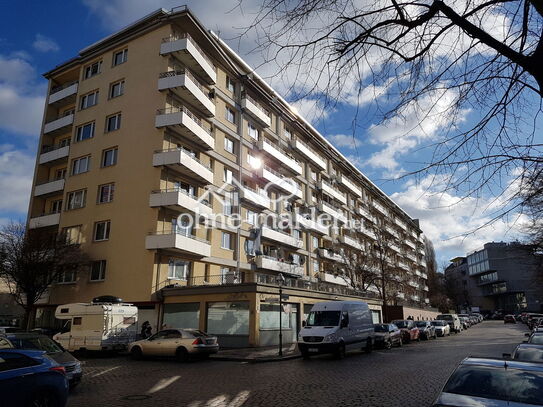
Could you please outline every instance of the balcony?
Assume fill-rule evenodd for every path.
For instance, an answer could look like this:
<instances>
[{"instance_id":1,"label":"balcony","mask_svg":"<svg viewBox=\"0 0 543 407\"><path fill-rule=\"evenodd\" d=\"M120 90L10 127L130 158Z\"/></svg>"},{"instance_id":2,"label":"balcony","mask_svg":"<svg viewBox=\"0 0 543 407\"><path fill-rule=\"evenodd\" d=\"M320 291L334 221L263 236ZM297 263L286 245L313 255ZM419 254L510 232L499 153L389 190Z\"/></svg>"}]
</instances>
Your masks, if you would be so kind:
<instances>
[{"instance_id":1,"label":"balcony","mask_svg":"<svg viewBox=\"0 0 543 407\"><path fill-rule=\"evenodd\" d=\"M421 278L426 279L428 278L428 275L427 274L423 272L422 274L421 272Z\"/></svg>"},{"instance_id":2,"label":"balcony","mask_svg":"<svg viewBox=\"0 0 543 407\"><path fill-rule=\"evenodd\" d=\"M361 216L373 222L375 222L375 218L370 212L368 209L362 206L358 206L360 207L356 208L356 213Z\"/></svg>"},{"instance_id":3,"label":"balcony","mask_svg":"<svg viewBox=\"0 0 543 407\"><path fill-rule=\"evenodd\" d=\"M424 301L426 304L429 304L430 302L429 298L425 298Z\"/></svg>"},{"instance_id":4,"label":"balcony","mask_svg":"<svg viewBox=\"0 0 543 407\"><path fill-rule=\"evenodd\" d=\"M55 165L59 163L67 160L69 154L70 146L68 145L64 146L60 146L44 146L43 151L39 158L39 164Z\"/></svg>"},{"instance_id":5,"label":"balcony","mask_svg":"<svg viewBox=\"0 0 543 407\"><path fill-rule=\"evenodd\" d=\"M76 81L52 88L48 100L48 104L53 105L57 105L74 103L76 99L76 95L78 91L78 82Z\"/></svg>"},{"instance_id":6,"label":"balcony","mask_svg":"<svg viewBox=\"0 0 543 407\"><path fill-rule=\"evenodd\" d=\"M248 95L245 92L242 96L241 106L243 110L259 122L262 126L267 127L271 127L271 118L269 114L258 102Z\"/></svg>"},{"instance_id":7,"label":"balcony","mask_svg":"<svg viewBox=\"0 0 543 407\"><path fill-rule=\"evenodd\" d=\"M425 285L424 287L423 285L423 290L425 291L429 291L429 287Z\"/></svg>"},{"instance_id":8,"label":"balcony","mask_svg":"<svg viewBox=\"0 0 543 407\"><path fill-rule=\"evenodd\" d=\"M261 235L263 239L268 239L280 244L290 246L296 248L303 248L303 240L298 239L291 235L282 231L272 229L264 225L261 230Z\"/></svg>"},{"instance_id":9,"label":"balcony","mask_svg":"<svg viewBox=\"0 0 543 407\"><path fill-rule=\"evenodd\" d=\"M159 150L154 153L153 158L153 166L165 166L195 179L204 184L213 184L213 173L209 165L203 163L194 156L194 154L181 148L175 148L173 149Z\"/></svg>"},{"instance_id":10,"label":"balcony","mask_svg":"<svg viewBox=\"0 0 543 407\"><path fill-rule=\"evenodd\" d=\"M35 186L34 192L34 196L45 196L53 194L60 192L64 190L65 181L63 178L58 180L52 181L41 184Z\"/></svg>"},{"instance_id":11,"label":"balcony","mask_svg":"<svg viewBox=\"0 0 543 407\"><path fill-rule=\"evenodd\" d=\"M257 255L254 260L255 264L258 269L265 270L274 271L300 277L304 276L304 267L296 264L293 264L279 260L279 259L267 256L261 255Z\"/></svg>"},{"instance_id":12,"label":"balcony","mask_svg":"<svg viewBox=\"0 0 543 407\"><path fill-rule=\"evenodd\" d=\"M339 241L345 245L346 245L357 250L363 251L364 249L363 245L357 240L356 239L346 235L343 235L339 236Z\"/></svg>"},{"instance_id":13,"label":"balcony","mask_svg":"<svg viewBox=\"0 0 543 407\"><path fill-rule=\"evenodd\" d=\"M401 253L400 247L395 244L389 244L389 248L394 251L398 253Z\"/></svg>"},{"instance_id":14,"label":"balcony","mask_svg":"<svg viewBox=\"0 0 543 407\"><path fill-rule=\"evenodd\" d=\"M388 225L386 227L385 225L385 230L391 235L399 239L399 235L397 231L392 227Z\"/></svg>"},{"instance_id":15,"label":"balcony","mask_svg":"<svg viewBox=\"0 0 543 407\"><path fill-rule=\"evenodd\" d=\"M149 203L151 207L164 207L178 211L178 210L183 209L197 214L208 215L212 215L212 208L208 202L188 193L187 191L180 189L162 189L164 190L154 191L151 193Z\"/></svg>"},{"instance_id":16,"label":"balcony","mask_svg":"<svg viewBox=\"0 0 543 407\"><path fill-rule=\"evenodd\" d=\"M194 77L187 68L173 71L164 72L159 74L158 91L171 89L181 97L200 110L205 113L206 116L211 117L215 116L215 103L208 97L209 90L202 86L195 77Z\"/></svg>"},{"instance_id":17,"label":"balcony","mask_svg":"<svg viewBox=\"0 0 543 407\"><path fill-rule=\"evenodd\" d=\"M242 186L239 190L239 194L240 198L259 207L266 209L269 209L271 201L264 191L259 190L255 190L246 186Z\"/></svg>"},{"instance_id":18,"label":"balcony","mask_svg":"<svg viewBox=\"0 0 543 407\"><path fill-rule=\"evenodd\" d=\"M211 60L201 48L197 44L191 36L186 33L181 33L164 38L161 45L160 52L161 55L166 55L172 53L176 53L176 57L185 65L189 67L209 83L214 85L216 82L216 70L215 66Z\"/></svg>"},{"instance_id":19,"label":"balcony","mask_svg":"<svg viewBox=\"0 0 543 407\"><path fill-rule=\"evenodd\" d=\"M419 247L417 250L418 254L422 256L425 256L426 254L424 247Z\"/></svg>"},{"instance_id":20,"label":"balcony","mask_svg":"<svg viewBox=\"0 0 543 407\"><path fill-rule=\"evenodd\" d=\"M385 207L376 201L374 201L372 205L374 206L372 207L383 215L388 216L388 212Z\"/></svg>"},{"instance_id":21,"label":"balcony","mask_svg":"<svg viewBox=\"0 0 543 407\"><path fill-rule=\"evenodd\" d=\"M419 286L420 285L416 282L411 280L410 282L409 280L407 284L412 287L414 288L418 288Z\"/></svg>"},{"instance_id":22,"label":"balcony","mask_svg":"<svg viewBox=\"0 0 543 407\"><path fill-rule=\"evenodd\" d=\"M339 253L338 253L326 248L319 248L318 251L319 257L326 260L333 261L331 262L345 263L345 260L343 256Z\"/></svg>"},{"instance_id":23,"label":"balcony","mask_svg":"<svg viewBox=\"0 0 543 407\"><path fill-rule=\"evenodd\" d=\"M189 139L201 147L207 150L211 150L215 148L215 141L210 128L205 122L183 106L156 110L158 111L155 120L155 126L158 128L169 126L177 126L174 130L183 136Z\"/></svg>"},{"instance_id":24,"label":"balcony","mask_svg":"<svg viewBox=\"0 0 543 407\"><path fill-rule=\"evenodd\" d=\"M401 299L405 299L405 294L403 293L398 293L397 296L397 298Z\"/></svg>"},{"instance_id":25,"label":"balcony","mask_svg":"<svg viewBox=\"0 0 543 407\"><path fill-rule=\"evenodd\" d=\"M428 267L427 266L426 260L422 258L422 259L419 260L419 265L424 268Z\"/></svg>"},{"instance_id":26,"label":"balcony","mask_svg":"<svg viewBox=\"0 0 543 407\"><path fill-rule=\"evenodd\" d=\"M319 210L322 212L326 213L331 216L338 221L344 223L344 224L348 222L348 220L339 209L325 202L320 202L318 206Z\"/></svg>"},{"instance_id":27,"label":"balcony","mask_svg":"<svg viewBox=\"0 0 543 407\"><path fill-rule=\"evenodd\" d=\"M320 272L319 275L319 279L324 282L331 283L344 286L351 286L351 281L348 277L344 276L338 275L337 276L331 273L325 272Z\"/></svg>"},{"instance_id":28,"label":"balcony","mask_svg":"<svg viewBox=\"0 0 543 407\"><path fill-rule=\"evenodd\" d=\"M399 268L400 268L406 271L409 271L410 269L408 265L406 263L399 261L397 264Z\"/></svg>"},{"instance_id":29,"label":"balcony","mask_svg":"<svg viewBox=\"0 0 543 407\"><path fill-rule=\"evenodd\" d=\"M298 184L294 180L285 177L281 174L274 170L266 166L261 166L257 171L258 175L262 178L276 186L280 189L285 192L291 197L298 198L302 199L303 195L301 190Z\"/></svg>"},{"instance_id":30,"label":"balcony","mask_svg":"<svg viewBox=\"0 0 543 407\"><path fill-rule=\"evenodd\" d=\"M376 239L376 235L375 235L374 231L366 227L362 226L357 230L361 233L370 238L374 240Z\"/></svg>"},{"instance_id":31,"label":"balcony","mask_svg":"<svg viewBox=\"0 0 543 407\"><path fill-rule=\"evenodd\" d=\"M416 249L416 245L411 241L408 238L403 240L403 244L404 244L408 246L412 249L414 250Z\"/></svg>"},{"instance_id":32,"label":"balcony","mask_svg":"<svg viewBox=\"0 0 543 407\"><path fill-rule=\"evenodd\" d=\"M345 175L341 174L339 177L339 181L338 182L347 188L354 194L359 197L362 198L362 190L354 183L348 179Z\"/></svg>"},{"instance_id":33,"label":"balcony","mask_svg":"<svg viewBox=\"0 0 543 407\"><path fill-rule=\"evenodd\" d=\"M295 219L296 223L302 227L306 230L312 231L324 235L329 235L329 226L324 225L310 218L306 218L303 214L296 214Z\"/></svg>"},{"instance_id":34,"label":"balcony","mask_svg":"<svg viewBox=\"0 0 543 407\"><path fill-rule=\"evenodd\" d=\"M318 184L318 186L322 191L322 192L331 197L335 199L339 202L345 205L347 202L346 196L337 189L337 187L330 184L325 181L321 180Z\"/></svg>"},{"instance_id":35,"label":"balcony","mask_svg":"<svg viewBox=\"0 0 543 407\"><path fill-rule=\"evenodd\" d=\"M304 143L300 140L296 139L291 145L293 149L299 152L322 170L326 170L327 166L326 162L323 158Z\"/></svg>"},{"instance_id":36,"label":"balcony","mask_svg":"<svg viewBox=\"0 0 543 407\"><path fill-rule=\"evenodd\" d=\"M49 122L45 124L44 129L44 134L55 134L65 132L67 132L73 124L74 118L74 114L69 114L59 118L55 120Z\"/></svg>"},{"instance_id":37,"label":"balcony","mask_svg":"<svg viewBox=\"0 0 543 407\"><path fill-rule=\"evenodd\" d=\"M191 235L187 235L179 233L159 233L146 236L145 247L150 250L157 249L169 250L184 254L192 255L200 257L209 257L211 254L211 245L209 241Z\"/></svg>"},{"instance_id":38,"label":"balcony","mask_svg":"<svg viewBox=\"0 0 543 407\"><path fill-rule=\"evenodd\" d=\"M54 214L49 214L31 218L29 221L29 229L33 229L52 226L59 225L60 221L60 213L52 213Z\"/></svg>"},{"instance_id":39,"label":"balcony","mask_svg":"<svg viewBox=\"0 0 543 407\"><path fill-rule=\"evenodd\" d=\"M407 226L404 222L399 219L395 218L397 219L394 220L396 225L397 225L405 231L407 230Z\"/></svg>"},{"instance_id":40,"label":"balcony","mask_svg":"<svg viewBox=\"0 0 543 407\"><path fill-rule=\"evenodd\" d=\"M419 296L415 295L412 295L411 298L413 301L418 301L420 300Z\"/></svg>"},{"instance_id":41,"label":"balcony","mask_svg":"<svg viewBox=\"0 0 543 407\"><path fill-rule=\"evenodd\" d=\"M405 257L414 262L417 262L417 257L412 254L408 252L406 254L405 252Z\"/></svg>"},{"instance_id":42,"label":"balcony","mask_svg":"<svg viewBox=\"0 0 543 407\"><path fill-rule=\"evenodd\" d=\"M416 270L415 273L415 275L420 276L418 277L422 276L422 273L418 270Z\"/></svg>"},{"instance_id":43,"label":"balcony","mask_svg":"<svg viewBox=\"0 0 543 407\"><path fill-rule=\"evenodd\" d=\"M265 140L260 140L258 144L259 149L278 161L279 164L286 167L298 175L302 175L302 166L294 159L290 157L281 150L277 148L273 145Z\"/></svg>"}]
</instances>

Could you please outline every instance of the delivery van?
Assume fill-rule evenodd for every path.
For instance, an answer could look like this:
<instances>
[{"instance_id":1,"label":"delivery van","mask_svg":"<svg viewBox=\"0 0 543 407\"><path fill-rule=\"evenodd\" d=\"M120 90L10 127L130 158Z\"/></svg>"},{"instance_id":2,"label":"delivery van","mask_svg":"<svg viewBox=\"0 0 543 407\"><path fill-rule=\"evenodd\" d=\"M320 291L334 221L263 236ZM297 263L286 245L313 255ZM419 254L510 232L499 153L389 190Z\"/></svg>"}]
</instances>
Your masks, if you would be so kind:
<instances>
[{"instance_id":1,"label":"delivery van","mask_svg":"<svg viewBox=\"0 0 543 407\"><path fill-rule=\"evenodd\" d=\"M367 353L372 351L374 340L374 329L371 312L366 302L357 301L333 301L316 303L312 308L298 336L298 347L303 357L307 359L312 355L326 353L332 353L339 358L343 358L346 351L354 349L364 349Z\"/></svg>"},{"instance_id":2,"label":"delivery van","mask_svg":"<svg viewBox=\"0 0 543 407\"><path fill-rule=\"evenodd\" d=\"M462 331L463 330L461 321L460 320L457 314L441 314L436 316L435 320L443 320L447 322L449 324L451 332L458 333Z\"/></svg>"},{"instance_id":3,"label":"delivery van","mask_svg":"<svg viewBox=\"0 0 543 407\"><path fill-rule=\"evenodd\" d=\"M88 350L119 350L126 349L128 344L136 340L138 331L137 325L138 315L138 308L132 304L120 303L94 302L90 303L72 303L58 306L54 314L57 319L66 320L65 327L62 333L55 334L52 338L69 351Z\"/></svg>"}]
</instances>

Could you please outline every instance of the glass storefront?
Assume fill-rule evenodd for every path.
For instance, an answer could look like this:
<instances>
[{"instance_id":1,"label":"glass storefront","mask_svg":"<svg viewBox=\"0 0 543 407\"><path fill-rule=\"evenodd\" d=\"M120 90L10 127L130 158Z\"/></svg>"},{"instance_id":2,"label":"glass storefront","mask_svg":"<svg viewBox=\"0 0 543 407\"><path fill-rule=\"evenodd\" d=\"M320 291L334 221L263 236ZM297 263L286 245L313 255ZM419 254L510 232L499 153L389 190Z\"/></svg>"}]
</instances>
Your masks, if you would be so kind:
<instances>
[{"instance_id":1,"label":"glass storefront","mask_svg":"<svg viewBox=\"0 0 543 407\"><path fill-rule=\"evenodd\" d=\"M176 303L172 304L164 304L164 315L163 322L164 326L174 328L188 328L199 329L200 303Z\"/></svg>"}]
</instances>

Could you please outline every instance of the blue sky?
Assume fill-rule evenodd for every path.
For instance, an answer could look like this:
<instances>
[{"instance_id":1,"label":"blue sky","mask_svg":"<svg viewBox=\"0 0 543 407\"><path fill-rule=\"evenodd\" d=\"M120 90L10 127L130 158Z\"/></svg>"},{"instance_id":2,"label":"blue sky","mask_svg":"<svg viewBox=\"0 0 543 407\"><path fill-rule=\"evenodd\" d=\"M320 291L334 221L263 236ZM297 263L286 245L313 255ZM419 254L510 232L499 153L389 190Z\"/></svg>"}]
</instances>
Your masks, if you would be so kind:
<instances>
[{"instance_id":1,"label":"blue sky","mask_svg":"<svg viewBox=\"0 0 543 407\"><path fill-rule=\"evenodd\" d=\"M46 90L46 83L41 74L77 54L79 50L161 6L167 9L184 3L168 0L91 0L15 2L0 0L0 14L3 18L0 37L0 223L25 219ZM361 95L346 95L342 103L335 106L323 106L318 100L306 99L294 103L298 110L371 179L397 202L413 217L421 219L421 226L434 243L440 265L448 259L479 247L486 241L512 240L516 235L516 228L505 222L499 222L479 232L465 236L461 235L489 219L488 207L493 205L492 196L482 196L480 200L463 200L453 192L441 193L446 179L405 179L390 182L391 177L427 158L429 151L419 149L426 143L434 141L443 130L453 125L447 118L439 120L429 119L419 125L420 113L426 109L437 108L434 100L423 101L422 106L411 110L402 119L395 117L381 125L374 100L386 93L386 83L377 83L364 89ZM254 43L254 38L248 37L241 40L228 40L236 36L237 29L246 25L257 8L258 0L245 0L243 13L236 5L237 0L209 1L200 0L185 2L208 28L218 33L254 67L262 61L261 55L247 52ZM273 86L288 99L288 88L284 83L297 80L287 75L279 81L269 75L273 71L264 65L257 71L269 80ZM353 121L357 102L361 110L353 131ZM471 113L465 112L463 119L469 123ZM447 104L446 94L439 102ZM412 129L406 138L405 132L406 127Z\"/></svg>"}]
</instances>

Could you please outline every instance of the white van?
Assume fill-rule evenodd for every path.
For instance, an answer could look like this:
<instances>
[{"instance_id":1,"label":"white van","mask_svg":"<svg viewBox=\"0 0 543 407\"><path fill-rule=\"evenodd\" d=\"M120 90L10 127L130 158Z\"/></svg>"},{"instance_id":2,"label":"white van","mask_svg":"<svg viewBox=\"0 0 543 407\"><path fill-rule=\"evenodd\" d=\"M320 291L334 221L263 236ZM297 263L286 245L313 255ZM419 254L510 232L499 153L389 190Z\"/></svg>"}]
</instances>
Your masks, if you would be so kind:
<instances>
[{"instance_id":1,"label":"white van","mask_svg":"<svg viewBox=\"0 0 543 407\"><path fill-rule=\"evenodd\" d=\"M352 349L364 349L367 353L372 351L374 340L374 330L371 312L366 302L356 301L334 301L317 303L312 307L305 324L299 333L298 346L303 357L307 358L314 354L327 353L333 353L339 358L344 357L346 351Z\"/></svg>"},{"instance_id":2,"label":"white van","mask_svg":"<svg viewBox=\"0 0 543 407\"><path fill-rule=\"evenodd\" d=\"M56 319L67 320L63 333L58 333L52 338L69 351L86 350L112 350L125 349L129 343L137 339L137 329L138 311L137 307L130 304L120 303L74 303L58 306L55 312Z\"/></svg>"},{"instance_id":3,"label":"white van","mask_svg":"<svg viewBox=\"0 0 543 407\"><path fill-rule=\"evenodd\" d=\"M436 320L443 320L447 322L449 324L451 332L458 333L462 331L463 330L461 321L460 320L457 314L439 314L441 315L437 315Z\"/></svg>"}]
</instances>

